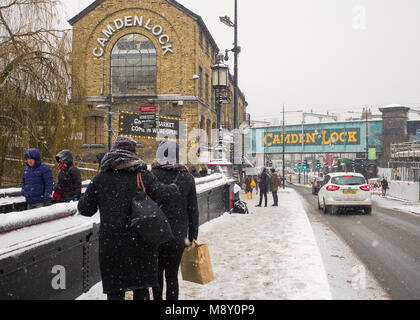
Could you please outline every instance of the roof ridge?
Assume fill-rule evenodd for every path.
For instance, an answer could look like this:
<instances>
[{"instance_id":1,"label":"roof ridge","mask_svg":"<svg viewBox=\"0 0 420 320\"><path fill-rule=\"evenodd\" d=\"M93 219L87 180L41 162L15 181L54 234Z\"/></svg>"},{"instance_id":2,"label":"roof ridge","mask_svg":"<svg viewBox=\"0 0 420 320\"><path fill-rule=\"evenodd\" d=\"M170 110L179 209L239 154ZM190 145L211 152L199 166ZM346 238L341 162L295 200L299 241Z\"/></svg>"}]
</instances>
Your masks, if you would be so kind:
<instances>
[{"instance_id":1,"label":"roof ridge","mask_svg":"<svg viewBox=\"0 0 420 320\"><path fill-rule=\"evenodd\" d=\"M215 47L217 51L220 51L219 47L201 17L178 2L174 0L166 0L167 2L197 21L206 34L207 36ZM92 11L106 0L96 0L68 21L72 26L80 20L86 15Z\"/></svg>"}]
</instances>

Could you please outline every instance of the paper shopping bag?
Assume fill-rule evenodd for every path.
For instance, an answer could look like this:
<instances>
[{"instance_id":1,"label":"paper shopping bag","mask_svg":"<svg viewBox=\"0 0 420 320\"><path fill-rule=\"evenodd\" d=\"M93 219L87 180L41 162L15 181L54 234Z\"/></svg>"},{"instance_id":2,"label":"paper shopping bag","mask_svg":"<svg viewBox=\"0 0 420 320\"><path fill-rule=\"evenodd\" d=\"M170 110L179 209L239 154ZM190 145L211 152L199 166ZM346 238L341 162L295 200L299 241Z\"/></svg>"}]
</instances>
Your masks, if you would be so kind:
<instances>
[{"instance_id":1,"label":"paper shopping bag","mask_svg":"<svg viewBox=\"0 0 420 320\"><path fill-rule=\"evenodd\" d=\"M183 280L203 285L209 283L214 280L214 276L211 263L209 250L207 244L200 245L193 243L192 247L187 247L184 251L183 256L181 262L181 269Z\"/></svg>"}]
</instances>

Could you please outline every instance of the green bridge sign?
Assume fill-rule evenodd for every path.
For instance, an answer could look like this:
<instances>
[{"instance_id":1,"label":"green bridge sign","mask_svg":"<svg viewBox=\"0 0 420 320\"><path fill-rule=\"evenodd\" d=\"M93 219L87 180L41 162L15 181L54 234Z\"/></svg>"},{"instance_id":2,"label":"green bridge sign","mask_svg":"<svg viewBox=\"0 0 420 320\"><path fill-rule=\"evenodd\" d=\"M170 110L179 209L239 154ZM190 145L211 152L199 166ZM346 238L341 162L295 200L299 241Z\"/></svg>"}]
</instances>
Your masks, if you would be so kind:
<instances>
[{"instance_id":1,"label":"green bridge sign","mask_svg":"<svg viewBox=\"0 0 420 320\"><path fill-rule=\"evenodd\" d=\"M323 123L299 125L286 126L284 137L282 127L251 128L251 146L249 149L251 153L283 153L283 140L284 138L285 153L355 153L366 152L366 121L357 121L353 122L345 122ZM382 121L368 121L369 131L369 147L376 148L376 151L381 152L382 148Z\"/></svg>"}]
</instances>

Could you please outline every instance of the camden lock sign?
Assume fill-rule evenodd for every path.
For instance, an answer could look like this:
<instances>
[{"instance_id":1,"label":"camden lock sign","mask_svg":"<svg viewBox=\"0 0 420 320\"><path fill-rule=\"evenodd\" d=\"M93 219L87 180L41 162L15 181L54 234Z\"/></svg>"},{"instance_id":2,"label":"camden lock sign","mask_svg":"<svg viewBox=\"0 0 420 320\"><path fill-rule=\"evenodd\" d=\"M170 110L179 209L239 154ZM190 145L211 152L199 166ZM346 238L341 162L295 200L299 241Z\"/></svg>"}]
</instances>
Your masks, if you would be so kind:
<instances>
[{"instance_id":1,"label":"camden lock sign","mask_svg":"<svg viewBox=\"0 0 420 320\"><path fill-rule=\"evenodd\" d=\"M325 146L334 144L335 145L360 145L360 128L345 129L341 128L339 129L330 129L315 131L316 130L308 131L305 130L303 136L301 131L287 132L285 138L284 142L286 146L301 146L302 144L306 146ZM264 138L264 143L265 147L278 147L283 145L283 134L280 132L266 132Z\"/></svg>"},{"instance_id":2,"label":"camden lock sign","mask_svg":"<svg viewBox=\"0 0 420 320\"><path fill-rule=\"evenodd\" d=\"M121 112L119 118L119 131L120 135L155 138L158 137L174 137L179 138L179 123L180 119L169 117L160 117L153 114L129 113Z\"/></svg>"},{"instance_id":3,"label":"camden lock sign","mask_svg":"<svg viewBox=\"0 0 420 320\"><path fill-rule=\"evenodd\" d=\"M113 35L114 34L127 27L141 27L151 32L156 38L161 46L164 56L168 53L173 53L171 41L169 35L165 33L163 27L158 24L154 24L150 18L145 18L142 16L124 16L126 17L116 19L107 25L102 31L103 36L97 38L97 42L98 42L100 46L93 49L93 55L98 58L102 57L104 53L106 44Z\"/></svg>"}]
</instances>

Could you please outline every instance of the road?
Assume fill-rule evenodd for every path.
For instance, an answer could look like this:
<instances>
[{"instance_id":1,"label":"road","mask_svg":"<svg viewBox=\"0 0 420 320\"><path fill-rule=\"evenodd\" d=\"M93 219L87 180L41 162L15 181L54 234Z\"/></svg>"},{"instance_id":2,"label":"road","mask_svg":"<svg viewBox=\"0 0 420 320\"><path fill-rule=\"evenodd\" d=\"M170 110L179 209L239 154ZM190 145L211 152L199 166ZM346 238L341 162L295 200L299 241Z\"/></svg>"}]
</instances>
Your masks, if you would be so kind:
<instances>
[{"instance_id":1,"label":"road","mask_svg":"<svg viewBox=\"0 0 420 320\"><path fill-rule=\"evenodd\" d=\"M304 198L304 206L310 216L320 219L337 233L351 248L354 252L373 274L381 285L394 300L405 300L420 299L420 217L412 214L384 208L374 204L372 215L366 215L356 211L341 213L334 215L324 215L317 207L316 196L311 195L311 189L298 186L291 186Z\"/></svg>"}]
</instances>

